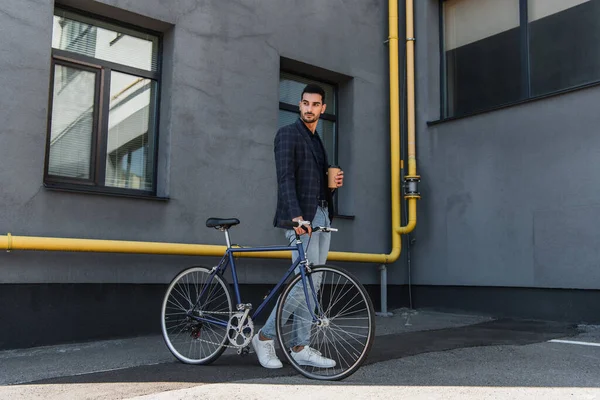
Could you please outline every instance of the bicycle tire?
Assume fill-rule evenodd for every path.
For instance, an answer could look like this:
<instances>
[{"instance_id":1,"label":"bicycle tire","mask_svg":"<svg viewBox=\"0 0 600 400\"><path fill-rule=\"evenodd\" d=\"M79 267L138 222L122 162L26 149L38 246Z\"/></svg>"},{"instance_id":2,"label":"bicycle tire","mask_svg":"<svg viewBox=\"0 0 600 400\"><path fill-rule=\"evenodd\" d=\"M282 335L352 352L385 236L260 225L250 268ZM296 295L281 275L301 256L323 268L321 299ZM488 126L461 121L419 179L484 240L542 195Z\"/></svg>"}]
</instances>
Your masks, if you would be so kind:
<instances>
[{"instance_id":1,"label":"bicycle tire","mask_svg":"<svg viewBox=\"0 0 600 400\"><path fill-rule=\"evenodd\" d=\"M229 286L223 277L217 274L213 276L209 287L207 287L208 280L214 272L205 267L191 267L182 271L172 280L167 289L163 301L161 311L161 326L163 337L168 348L175 357L180 361L187 364L207 365L216 360L226 349L227 333L227 328L208 322L200 322L190 317L188 313L191 311L198 316L206 316L227 323L233 313L233 303ZM194 307L201 293L203 297L198 303L198 307Z\"/></svg>"},{"instance_id":2,"label":"bicycle tire","mask_svg":"<svg viewBox=\"0 0 600 400\"><path fill-rule=\"evenodd\" d=\"M308 288L312 306L316 297L315 315L320 319L320 324L307 320L308 309L300 274L293 278L282 294L277 310L276 319L276 330L279 343L289 363L301 374L312 379L333 381L347 378L359 369L368 355L375 336L375 313L371 300L362 284L350 273L341 268L327 265L313 266L311 274L313 281L318 281L319 273L322 281L317 289L315 284L316 295ZM331 368L320 368L315 366L303 365L292 357L291 348L296 345L307 345L306 341L311 348L320 352L322 356L335 361L335 366ZM309 324L310 328L308 335L305 333ZM296 297L299 290L300 298Z\"/></svg>"}]
</instances>

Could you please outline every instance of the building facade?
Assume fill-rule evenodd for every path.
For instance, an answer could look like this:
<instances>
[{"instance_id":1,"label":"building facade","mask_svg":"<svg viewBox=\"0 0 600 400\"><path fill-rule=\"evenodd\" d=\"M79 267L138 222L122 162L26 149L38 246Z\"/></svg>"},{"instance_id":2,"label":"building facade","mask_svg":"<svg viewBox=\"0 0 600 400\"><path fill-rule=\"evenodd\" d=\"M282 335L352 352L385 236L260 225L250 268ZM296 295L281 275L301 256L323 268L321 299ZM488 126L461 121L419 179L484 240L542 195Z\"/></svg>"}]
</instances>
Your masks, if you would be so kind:
<instances>
[{"instance_id":1,"label":"building facade","mask_svg":"<svg viewBox=\"0 0 600 400\"><path fill-rule=\"evenodd\" d=\"M256 245L284 243L283 233L272 225L276 196L273 138L278 127L296 119L295 110L304 83L319 82L326 88L328 109L318 128L331 158L345 170L345 186L339 191L332 251L386 254L391 249L388 29L388 3L381 1L240 1L196 0L131 2L124 0L5 0L0 5L0 121L0 200L6 212L0 214L0 234L179 243L224 244L222 234L203 225L208 217L238 217L242 223L231 231L233 243ZM596 131L598 113L594 110L600 72L593 41L599 28L595 19L600 1L480 0L415 0L417 169L421 177L417 230L404 237L400 259L388 267L388 306L464 310L502 316L598 322L600 289L595 212L600 197ZM0 321L11 328L0 333L0 349L159 332L159 305L167 283L179 270L192 265L215 265L212 257L60 252L13 251L0 254ZM241 259L240 278L247 296L258 301L282 273L286 260ZM379 265L347 262L341 264L362 279L379 308ZM404 39L404 5L400 1L399 36ZM404 100L405 86L401 67L401 93ZM403 39L399 64L404 65Z\"/></svg>"},{"instance_id":2,"label":"building facade","mask_svg":"<svg viewBox=\"0 0 600 400\"><path fill-rule=\"evenodd\" d=\"M0 4L0 23L4 38L0 45L1 117L4 126L0 138L0 200L9 211L0 216L3 235L145 241L175 243L225 244L222 233L204 226L209 217L238 217L242 223L231 231L232 242L245 245L284 244L283 232L272 225L277 200L273 143L277 127L294 120L302 88L309 81L321 82L327 90L328 111L319 127L330 156L346 170L346 185L339 191L337 227L341 230L332 241L333 250L375 253L390 252L389 145L387 94L387 5L376 1L336 4L318 1L285 3L221 1L31 1L11 0ZM214 265L217 260L209 257L14 251L0 254L1 318L13 327L0 335L0 347L14 347L160 331L159 310L166 284L183 268L194 265ZM285 260L241 260L239 274L249 298L260 299L288 265ZM378 273L377 264L347 264L377 294ZM391 275L403 276L399 266Z\"/></svg>"},{"instance_id":3,"label":"building facade","mask_svg":"<svg viewBox=\"0 0 600 400\"><path fill-rule=\"evenodd\" d=\"M417 74L417 122L419 171L422 177L419 223L412 252L412 282L419 286L414 301L420 307L432 306L490 312L496 315L589 322L599 322L600 269L597 244L600 239L597 221L600 176L596 168L599 164L598 116L595 97L599 95L600 63L594 39L600 28L597 18L600 2L596 0L547 1L543 0L450 0L416 2Z\"/></svg>"}]
</instances>

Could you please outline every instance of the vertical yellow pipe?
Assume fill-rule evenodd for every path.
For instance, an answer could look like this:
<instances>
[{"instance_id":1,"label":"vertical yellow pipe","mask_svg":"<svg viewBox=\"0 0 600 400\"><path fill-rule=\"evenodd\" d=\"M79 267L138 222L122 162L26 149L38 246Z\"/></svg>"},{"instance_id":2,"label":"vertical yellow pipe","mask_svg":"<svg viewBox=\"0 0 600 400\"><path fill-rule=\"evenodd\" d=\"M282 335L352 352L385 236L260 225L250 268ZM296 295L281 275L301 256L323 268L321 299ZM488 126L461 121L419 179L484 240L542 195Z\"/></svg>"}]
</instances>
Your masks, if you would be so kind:
<instances>
[{"instance_id":1,"label":"vertical yellow pipe","mask_svg":"<svg viewBox=\"0 0 600 400\"><path fill-rule=\"evenodd\" d=\"M417 175L416 164L415 101L415 63L414 58L415 48L414 25L414 13L413 0L405 0L406 8L406 13L405 17L406 23L406 49L407 83L407 130L408 162L408 173L405 177L405 182L418 182L421 178ZM410 232L415 228L417 220L417 201L420 197L418 193L410 193L405 196L408 202L408 220L406 226L397 225L396 232L399 234L405 234ZM390 3L397 2L394 0L390 0Z\"/></svg>"},{"instance_id":2,"label":"vertical yellow pipe","mask_svg":"<svg viewBox=\"0 0 600 400\"><path fill-rule=\"evenodd\" d=\"M397 0L389 0L389 30L388 45L389 49L390 111L390 130L391 184L392 250L388 262L392 262L398 259L401 251L401 245L400 234L396 229L401 226L400 211L400 138L399 76L398 27L398 7Z\"/></svg>"},{"instance_id":3,"label":"vertical yellow pipe","mask_svg":"<svg viewBox=\"0 0 600 400\"><path fill-rule=\"evenodd\" d=\"M406 53L407 75L407 119L408 139L407 143L408 147L408 177L417 177L416 171L415 140L415 86L414 55L415 49L414 26L413 17L414 13L413 6L413 0L406 0Z\"/></svg>"}]
</instances>

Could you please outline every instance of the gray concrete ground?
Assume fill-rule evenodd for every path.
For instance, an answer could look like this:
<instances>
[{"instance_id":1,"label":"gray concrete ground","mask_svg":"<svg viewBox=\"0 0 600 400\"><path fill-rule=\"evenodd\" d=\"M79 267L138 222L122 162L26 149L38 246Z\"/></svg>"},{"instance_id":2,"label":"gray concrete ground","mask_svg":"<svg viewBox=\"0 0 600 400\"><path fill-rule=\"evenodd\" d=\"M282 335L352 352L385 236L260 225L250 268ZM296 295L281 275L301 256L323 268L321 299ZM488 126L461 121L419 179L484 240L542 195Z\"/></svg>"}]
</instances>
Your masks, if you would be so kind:
<instances>
[{"instance_id":1,"label":"gray concrete ground","mask_svg":"<svg viewBox=\"0 0 600 400\"><path fill-rule=\"evenodd\" d=\"M367 364L352 376L341 382L316 382L300 376L288 366L280 370L266 370L258 366L254 355L242 358L234 354L226 354L213 365L205 367L184 365L174 360L158 336L0 352L0 399L117 399L132 398L155 399L216 399L238 397L249 399L317 399L380 398L441 399L532 399L600 399L600 328L587 326L574 327L565 324L530 321L493 320L484 316L443 313L429 311L395 310L392 318L377 317L377 337Z\"/></svg>"}]
</instances>

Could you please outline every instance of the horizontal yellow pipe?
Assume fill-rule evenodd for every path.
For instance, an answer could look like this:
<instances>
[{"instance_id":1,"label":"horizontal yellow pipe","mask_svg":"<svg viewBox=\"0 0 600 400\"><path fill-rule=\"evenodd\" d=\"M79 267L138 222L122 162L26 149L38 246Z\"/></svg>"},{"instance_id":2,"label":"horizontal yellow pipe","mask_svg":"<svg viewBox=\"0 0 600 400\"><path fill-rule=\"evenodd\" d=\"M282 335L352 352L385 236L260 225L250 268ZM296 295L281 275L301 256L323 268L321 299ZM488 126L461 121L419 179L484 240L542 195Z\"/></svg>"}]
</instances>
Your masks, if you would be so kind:
<instances>
[{"instance_id":1,"label":"horizontal yellow pipe","mask_svg":"<svg viewBox=\"0 0 600 400\"><path fill-rule=\"evenodd\" d=\"M63 238L16 236L8 235L0 237L0 250L55 251L80 252L115 253L146 254L180 255L197 256L211 256L220 257L226 252L226 246L197 244L188 244L157 242L149 242L106 240ZM328 260L384 263L388 262L389 255L383 254L355 253L345 252L329 252ZM270 252L236 253L236 257L291 259L291 252L286 251Z\"/></svg>"}]
</instances>

